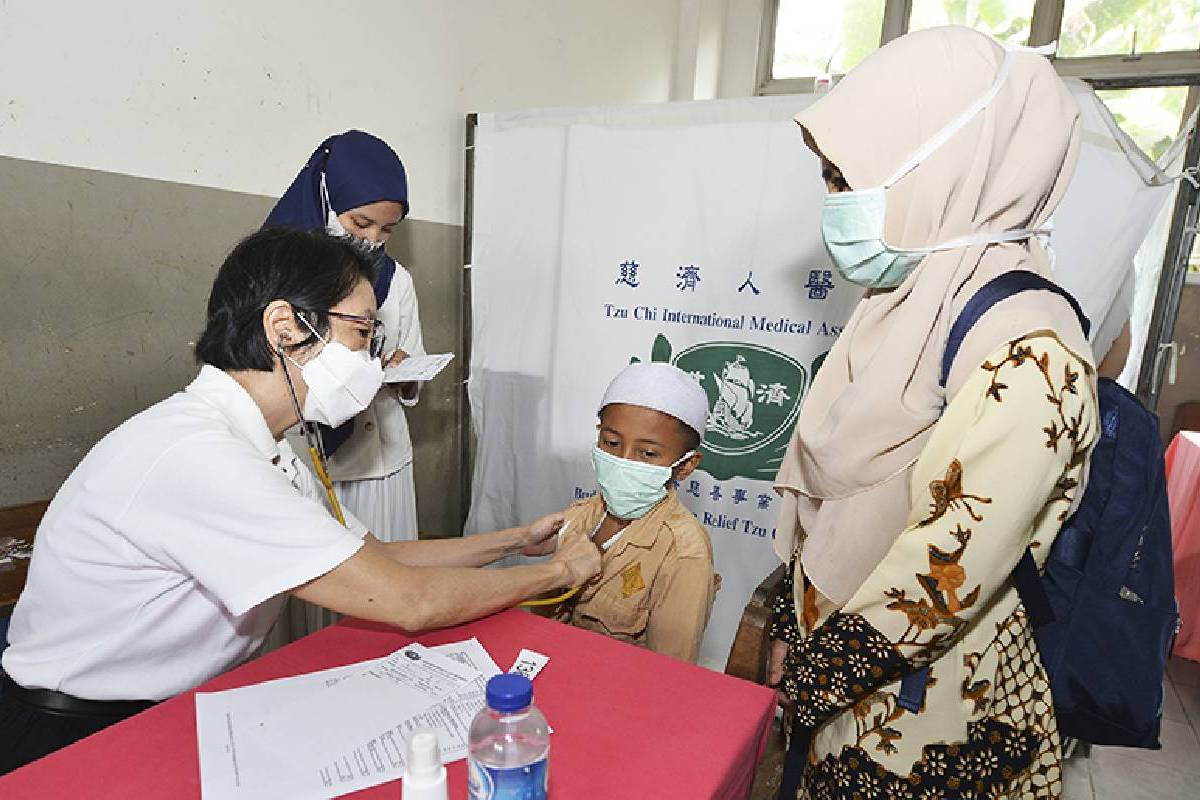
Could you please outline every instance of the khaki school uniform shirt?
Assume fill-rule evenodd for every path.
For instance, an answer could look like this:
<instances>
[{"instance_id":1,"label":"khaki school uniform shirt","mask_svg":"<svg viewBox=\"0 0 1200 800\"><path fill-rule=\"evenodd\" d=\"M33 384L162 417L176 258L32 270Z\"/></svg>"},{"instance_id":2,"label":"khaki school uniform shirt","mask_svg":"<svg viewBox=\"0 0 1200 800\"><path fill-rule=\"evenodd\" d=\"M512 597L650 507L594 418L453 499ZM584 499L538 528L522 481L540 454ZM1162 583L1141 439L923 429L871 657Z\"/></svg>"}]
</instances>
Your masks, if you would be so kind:
<instances>
[{"instance_id":1,"label":"khaki school uniform shirt","mask_svg":"<svg viewBox=\"0 0 1200 800\"><path fill-rule=\"evenodd\" d=\"M558 610L556 619L683 660L695 662L714 599L714 574L712 550L708 532L679 500L673 490L644 517L629 524L603 556L601 574ZM598 495L570 506L565 512L567 527L563 537L590 537L606 512L602 498Z\"/></svg>"}]
</instances>

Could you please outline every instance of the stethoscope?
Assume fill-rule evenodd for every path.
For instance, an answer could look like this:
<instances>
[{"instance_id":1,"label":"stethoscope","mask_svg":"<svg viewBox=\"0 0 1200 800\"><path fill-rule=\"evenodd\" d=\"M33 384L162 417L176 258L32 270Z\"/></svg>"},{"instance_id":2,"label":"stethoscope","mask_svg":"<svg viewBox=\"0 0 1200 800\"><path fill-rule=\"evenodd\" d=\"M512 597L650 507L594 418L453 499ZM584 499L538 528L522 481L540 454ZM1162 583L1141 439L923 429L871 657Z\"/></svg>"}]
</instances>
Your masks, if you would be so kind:
<instances>
[{"instance_id":1,"label":"stethoscope","mask_svg":"<svg viewBox=\"0 0 1200 800\"><path fill-rule=\"evenodd\" d=\"M304 418L301 406L283 354L284 343L281 338L277 343L277 352L282 366L292 402L307 443L312 464L319 480L326 492L332 514L343 526L348 526L328 472L327 459L319 431L314 423Z\"/></svg>"},{"instance_id":2,"label":"stethoscope","mask_svg":"<svg viewBox=\"0 0 1200 800\"><path fill-rule=\"evenodd\" d=\"M343 526L347 526L341 506L328 473L327 458L319 430L314 423L304 418L301 406L283 352L284 343L281 338L277 343L277 351L288 387L290 396L308 447L312 464L319 480L326 492L332 514ZM523 601L519 606L528 607L557 605L575 596L583 588L582 584L555 597ZM558 532L559 538L566 531L566 524ZM615 539L604 544L610 546Z\"/></svg>"},{"instance_id":3,"label":"stethoscope","mask_svg":"<svg viewBox=\"0 0 1200 800\"><path fill-rule=\"evenodd\" d=\"M582 585L573 588L556 597L531 600L518 604L523 607L546 606L559 604L575 596L583 587ZM607 551L620 537L623 531L619 531L616 535L612 536L600 546L603 551ZM565 523L558 532L559 541L571 523ZM595 537L603 521L602 516L589 538Z\"/></svg>"}]
</instances>

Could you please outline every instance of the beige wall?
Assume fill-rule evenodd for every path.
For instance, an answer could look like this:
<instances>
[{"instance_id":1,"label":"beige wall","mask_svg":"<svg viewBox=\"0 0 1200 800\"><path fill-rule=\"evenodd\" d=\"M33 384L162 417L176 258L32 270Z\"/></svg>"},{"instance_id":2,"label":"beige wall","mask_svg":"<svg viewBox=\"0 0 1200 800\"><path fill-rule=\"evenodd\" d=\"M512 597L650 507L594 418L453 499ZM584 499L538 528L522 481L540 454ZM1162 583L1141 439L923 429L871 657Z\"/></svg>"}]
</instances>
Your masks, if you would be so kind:
<instances>
[{"instance_id":1,"label":"beige wall","mask_svg":"<svg viewBox=\"0 0 1200 800\"><path fill-rule=\"evenodd\" d=\"M0 506L48 498L95 442L123 420L185 386L196 373L191 347L202 327L208 291L218 265L238 238L256 229L273 203L272 198L0 157L0 329ZM421 529L435 536L459 532L458 464L461 360L429 386L411 417ZM461 352L461 227L413 220L400 226L388 249L412 271L421 305L424 334L430 351Z\"/></svg>"},{"instance_id":2,"label":"beige wall","mask_svg":"<svg viewBox=\"0 0 1200 800\"><path fill-rule=\"evenodd\" d=\"M414 219L462 223L463 119L467 113L555 106L657 102L669 100L680 0L406 0L365 5L304 0L207 0L198 3L113 0L64 4L29 0L5 0L0 11L0 155L108 171L268 196L280 193L316 145L330 134L355 126L376 133L395 147L409 167Z\"/></svg>"}]
</instances>

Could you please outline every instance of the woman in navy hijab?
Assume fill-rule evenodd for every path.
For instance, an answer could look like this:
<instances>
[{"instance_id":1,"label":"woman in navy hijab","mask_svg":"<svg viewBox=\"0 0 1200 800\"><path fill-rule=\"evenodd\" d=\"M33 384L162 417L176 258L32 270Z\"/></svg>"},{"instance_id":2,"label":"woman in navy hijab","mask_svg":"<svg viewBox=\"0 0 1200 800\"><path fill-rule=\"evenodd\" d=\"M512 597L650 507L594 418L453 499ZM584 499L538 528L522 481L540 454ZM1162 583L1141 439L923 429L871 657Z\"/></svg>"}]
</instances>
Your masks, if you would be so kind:
<instances>
[{"instance_id":1,"label":"woman in navy hijab","mask_svg":"<svg viewBox=\"0 0 1200 800\"><path fill-rule=\"evenodd\" d=\"M416 294L410 273L385 253L382 247L409 211L406 171L399 157L387 143L369 133L353 130L329 138L321 143L268 216L263 226L293 227L353 237L378 252L380 272L374 287L385 338L385 363L394 364L408 355L424 354ZM341 428L321 430L339 500L381 540L416 539L417 527L411 444L403 407L417 402L416 384L385 384L367 410Z\"/></svg>"}]
</instances>

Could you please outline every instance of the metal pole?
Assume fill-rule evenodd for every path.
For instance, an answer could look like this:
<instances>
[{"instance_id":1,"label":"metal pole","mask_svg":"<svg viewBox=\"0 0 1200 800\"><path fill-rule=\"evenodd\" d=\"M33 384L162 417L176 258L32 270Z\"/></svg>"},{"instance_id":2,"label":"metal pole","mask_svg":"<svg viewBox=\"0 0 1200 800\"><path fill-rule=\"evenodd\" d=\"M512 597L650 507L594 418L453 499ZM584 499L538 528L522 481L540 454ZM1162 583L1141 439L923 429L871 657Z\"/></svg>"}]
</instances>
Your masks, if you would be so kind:
<instances>
[{"instance_id":1,"label":"metal pole","mask_svg":"<svg viewBox=\"0 0 1200 800\"><path fill-rule=\"evenodd\" d=\"M1156 410L1166 363L1165 355L1173 338L1181 292L1196 231L1198 191L1191 182L1183 180L1179 184L1154 307L1138 377L1136 395L1148 409ZM1184 161L1184 170L1193 175L1200 164L1200 138L1197 134L1197 127L1192 128Z\"/></svg>"},{"instance_id":2,"label":"metal pole","mask_svg":"<svg viewBox=\"0 0 1200 800\"><path fill-rule=\"evenodd\" d=\"M473 242L474 152L477 114L471 113L466 116L465 144L464 155L465 161L463 257L461 318L462 322L462 376L458 438L460 454L460 530L465 526L471 503L473 467L471 417L468 387L472 350L472 272Z\"/></svg>"}]
</instances>

